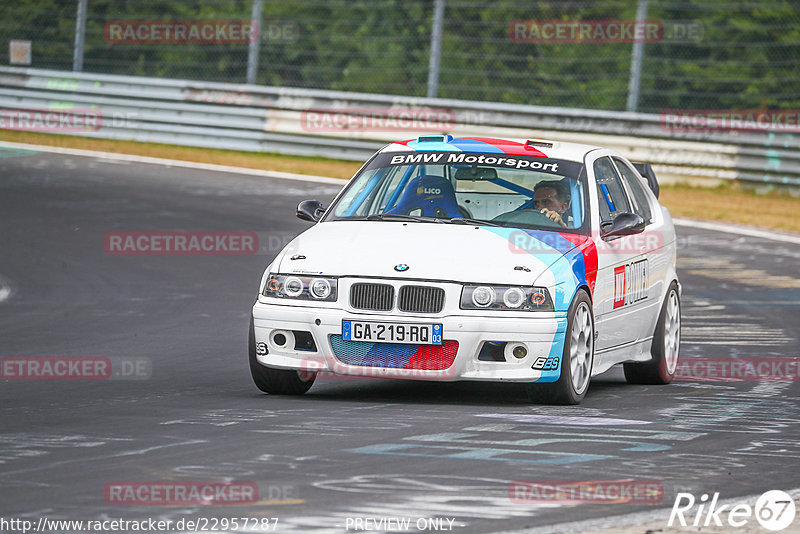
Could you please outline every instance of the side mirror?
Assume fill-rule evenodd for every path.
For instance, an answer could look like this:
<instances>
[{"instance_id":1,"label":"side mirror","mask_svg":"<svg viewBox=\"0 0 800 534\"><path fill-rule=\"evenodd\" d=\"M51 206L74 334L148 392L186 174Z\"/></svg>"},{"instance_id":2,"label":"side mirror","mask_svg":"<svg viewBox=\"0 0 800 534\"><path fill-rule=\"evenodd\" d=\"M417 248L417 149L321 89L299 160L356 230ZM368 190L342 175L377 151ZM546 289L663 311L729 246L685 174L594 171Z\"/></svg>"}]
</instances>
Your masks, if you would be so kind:
<instances>
[{"instance_id":1,"label":"side mirror","mask_svg":"<svg viewBox=\"0 0 800 534\"><path fill-rule=\"evenodd\" d=\"M296 216L302 220L313 222L318 222L327 209L322 206L321 202L317 200L304 200L297 205Z\"/></svg>"},{"instance_id":2,"label":"side mirror","mask_svg":"<svg viewBox=\"0 0 800 534\"><path fill-rule=\"evenodd\" d=\"M624 212L616 215L611 223L605 228L601 228L601 238L606 239L606 238L637 234L642 232L645 228L646 222L640 215L628 212Z\"/></svg>"}]
</instances>

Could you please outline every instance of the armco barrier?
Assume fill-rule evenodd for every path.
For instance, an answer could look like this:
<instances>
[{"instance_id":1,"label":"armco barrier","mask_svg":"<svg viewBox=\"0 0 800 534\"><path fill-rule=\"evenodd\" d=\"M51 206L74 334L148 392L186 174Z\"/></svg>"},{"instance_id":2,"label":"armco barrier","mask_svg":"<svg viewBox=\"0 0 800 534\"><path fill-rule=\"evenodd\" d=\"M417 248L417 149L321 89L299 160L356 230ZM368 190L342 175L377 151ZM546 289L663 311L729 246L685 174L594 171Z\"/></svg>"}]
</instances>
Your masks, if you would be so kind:
<instances>
[{"instance_id":1,"label":"armco barrier","mask_svg":"<svg viewBox=\"0 0 800 534\"><path fill-rule=\"evenodd\" d=\"M68 72L0 66L0 110L6 115L24 111L91 110L101 117L101 124L93 129L50 128L55 133L203 147L364 160L387 141L434 132L429 128L417 131L413 120L406 129L370 127L369 118L377 114L401 115L408 110L430 110L439 114L436 133L449 133L460 136L541 138L601 145L617 149L634 160L652 162L657 174L664 179L720 179L777 184L800 185L800 136L773 132L687 133L664 129L660 115L635 113L532 106L260 86ZM322 114L329 119L326 127L318 127L308 113ZM6 119L1 128L13 128Z\"/></svg>"}]
</instances>

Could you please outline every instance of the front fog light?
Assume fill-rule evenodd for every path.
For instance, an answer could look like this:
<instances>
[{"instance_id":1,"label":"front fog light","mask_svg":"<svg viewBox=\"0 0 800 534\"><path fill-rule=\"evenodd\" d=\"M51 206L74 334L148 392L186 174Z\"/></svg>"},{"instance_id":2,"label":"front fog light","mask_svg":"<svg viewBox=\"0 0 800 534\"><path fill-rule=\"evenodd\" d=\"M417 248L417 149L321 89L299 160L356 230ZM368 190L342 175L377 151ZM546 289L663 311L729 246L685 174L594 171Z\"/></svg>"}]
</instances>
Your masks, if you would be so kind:
<instances>
[{"instance_id":1,"label":"front fog light","mask_svg":"<svg viewBox=\"0 0 800 534\"><path fill-rule=\"evenodd\" d=\"M331 293L331 285L326 279L317 278L311 281L310 288L311 295L315 298L320 299L324 299L328 297Z\"/></svg>"},{"instance_id":2,"label":"front fog light","mask_svg":"<svg viewBox=\"0 0 800 534\"><path fill-rule=\"evenodd\" d=\"M528 348L524 343L516 342L510 342L505 344L504 352L505 360L509 362L517 360L521 360L527 357L528 353Z\"/></svg>"},{"instance_id":3,"label":"front fog light","mask_svg":"<svg viewBox=\"0 0 800 534\"><path fill-rule=\"evenodd\" d=\"M271 332L270 337L274 348L281 349L287 349L292 350L295 346L295 337L293 332L288 330L275 330Z\"/></svg>"},{"instance_id":4,"label":"front fog light","mask_svg":"<svg viewBox=\"0 0 800 534\"><path fill-rule=\"evenodd\" d=\"M516 287L513 287L505 290L503 297L503 301L506 306L510 308L518 308L524 304L525 298L525 293L521 289Z\"/></svg>"},{"instance_id":5,"label":"front fog light","mask_svg":"<svg viewBox=\"0 0 800 534\"><path fill-rule=\"evenodd\" d=\"M303 283L301 279L297 277L292 276L287 278L285 282L284 290L287 295L293 297L297 296L301 294L303 290Z\"/></svg>"},{"instance_id":6,"label":"front fog light","mask_svg":"<svg viewBox=\"0 0 800 534\"><path fill-rule=\"evenodd\" d=\"M492 288L484 286L480 286L475 288L472 294L472 301L476 306L484 308L489 306L493 304L495 298L494 291Z\"/></svg>"}]
</instances>

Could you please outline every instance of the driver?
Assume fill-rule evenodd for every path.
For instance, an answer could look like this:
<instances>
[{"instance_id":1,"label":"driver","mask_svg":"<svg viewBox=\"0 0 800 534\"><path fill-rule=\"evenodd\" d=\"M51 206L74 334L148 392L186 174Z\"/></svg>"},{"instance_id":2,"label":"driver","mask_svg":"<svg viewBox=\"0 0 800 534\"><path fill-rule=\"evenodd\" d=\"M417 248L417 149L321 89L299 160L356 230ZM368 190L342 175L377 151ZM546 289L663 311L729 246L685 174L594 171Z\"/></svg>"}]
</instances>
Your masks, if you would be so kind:
<instances>
[{"instance_id":1,"label":"driver","mask_svg":"<svg viewBox=\"0 0 800 534\"><path fill-rule=\"evenodd\" d=\"M538 182L534 188L534 192L533 207L547 217L556 223L565 228L567 227L567 221L568 217L565 215L569 207L570 197L568 189L562 182L551 180Z\"/></svg>"}]
</instances>

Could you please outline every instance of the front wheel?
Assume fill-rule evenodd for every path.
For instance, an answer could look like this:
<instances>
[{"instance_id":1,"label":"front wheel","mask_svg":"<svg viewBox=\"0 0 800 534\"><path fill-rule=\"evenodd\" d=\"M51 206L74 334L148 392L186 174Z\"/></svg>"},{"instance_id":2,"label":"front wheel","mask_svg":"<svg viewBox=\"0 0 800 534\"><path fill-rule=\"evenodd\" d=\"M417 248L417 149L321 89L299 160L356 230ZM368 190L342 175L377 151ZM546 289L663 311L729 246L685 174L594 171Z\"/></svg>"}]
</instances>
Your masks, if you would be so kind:
<instances>
[{"instance_id":1,"label":"front wheel","mask_svg":"<svg viewBox=\"0 0 800 534\"><path fill-rule=\"evenodd\" d=\"M568 315L567 331L561 363L561 373L559 379L552 384L540 383L527 384L529 397L534 401L550 404L572 405L581 403L588 389L593 365L594 349L594 320L591 302L586 292L581 289L576 295L570 307Z\"/></svg>"},{"instance_id":2,"label":"front wheel","mask_svg":"<svg viewBox=\"0 0 800 534\"><path fill-rule=\"evenodd\" d=\"M633 384L669 384L673 379L677 368L680 342L680 329L681 325L680 308L680 300L677 283L673 281L670 285L657 322L651 348L652 359L646 362L624 363L624 371L627 382Z\"/></svg>"},{"instance_id":3,"label":"front wheel","mask_svg":"<svg viewBox=\"0 0 800 534\"><path fill-rule=\"evenodd\" d=\"M301 375L298 371L277 369L267 367L258 362L256 355L256 345L253 320L251 316L249 331L249 365L253 380L258 389L269 394L288 395L300 395L306 393L314 383L315 373L305 373Z\"/></svg>"}]
</instances>

